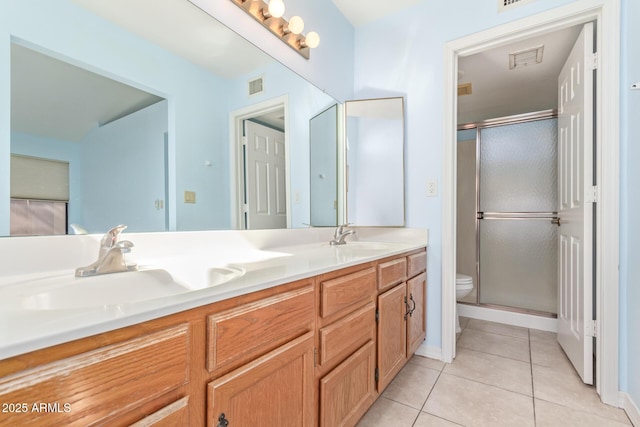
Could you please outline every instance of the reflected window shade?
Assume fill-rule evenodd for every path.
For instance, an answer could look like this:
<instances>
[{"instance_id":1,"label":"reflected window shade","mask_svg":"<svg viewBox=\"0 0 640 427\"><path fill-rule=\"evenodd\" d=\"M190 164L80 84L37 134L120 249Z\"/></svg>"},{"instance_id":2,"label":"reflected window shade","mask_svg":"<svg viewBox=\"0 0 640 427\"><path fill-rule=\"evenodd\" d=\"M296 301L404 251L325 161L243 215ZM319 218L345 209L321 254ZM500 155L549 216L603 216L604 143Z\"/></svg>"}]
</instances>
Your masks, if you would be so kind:
<instances>
[{"instance_id":1,"label":"reflected window shade","mask_svg":"<svg viewBox=\"0 0 640 427\"><path fill-rule=\"evenodd\" d=\"M11 185L10 189L12 198L65 201L69 201L69 163L60 161L40 158L15 155L11 155Z\"/></svg>"}]
</instances>

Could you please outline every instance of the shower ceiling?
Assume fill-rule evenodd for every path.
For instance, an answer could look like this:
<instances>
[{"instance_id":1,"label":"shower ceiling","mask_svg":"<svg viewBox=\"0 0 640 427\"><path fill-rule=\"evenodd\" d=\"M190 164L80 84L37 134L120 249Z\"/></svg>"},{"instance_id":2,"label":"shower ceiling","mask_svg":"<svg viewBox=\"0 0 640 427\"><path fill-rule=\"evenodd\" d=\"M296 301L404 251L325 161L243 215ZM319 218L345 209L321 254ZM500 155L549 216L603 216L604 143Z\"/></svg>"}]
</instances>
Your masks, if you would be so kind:
<instances>
[{"instance_id":1,"label":"shower ceiling","mask_svg":"<svg viewBox=\"0 0 640 427\"><path fill-rule=\"evenodd\" d=\"M458 84L473 83L473 95L458 98L458 123L463 124L487 119L555 108L557 104L557 79L561 69L578 36L581 26L577 26L518 42L506 45L459 59L459 70L463 70ZM536 47L544 45L544 57L541 63L509 70L509 54Z\"/></svg>"}]
</instances>

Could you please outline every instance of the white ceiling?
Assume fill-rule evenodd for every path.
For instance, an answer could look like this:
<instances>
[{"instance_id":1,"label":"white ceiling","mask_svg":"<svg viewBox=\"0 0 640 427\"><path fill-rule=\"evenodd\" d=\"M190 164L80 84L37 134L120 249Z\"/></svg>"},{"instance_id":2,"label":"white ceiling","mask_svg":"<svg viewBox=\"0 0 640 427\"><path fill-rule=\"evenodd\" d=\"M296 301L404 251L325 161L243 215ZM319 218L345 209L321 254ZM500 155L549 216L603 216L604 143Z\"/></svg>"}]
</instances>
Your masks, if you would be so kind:
<instances>
[{"instance_id":1,"label":"white ceiling","mask_svg":"<svg viewBox=\"0 0 640 427\"><path fill-rule=\"evenodd\" d=\"M332 0L333 2L354 27L357 27L384 17L412 5L422 2L423 0L336 0Z\"/></svg>"},{"instance_id":2,"label":"white ceiling","mask_svg":"<svg viewBox=\"0 0 640 427\"><path fill-rule=\"evenodd\" d=\"M11 49L11 129L15 131L75 142L81 140L88 132L99 124L106 123L158 102L161 98L40 53L13 43Z\"/></svg>"},{"instance_id":3,"label":"white ceiling","mask_svg":"<svg viewBox=\"0 0 640 427\"><path fill-rule=\"evenodd\" d=\"M557 104L557 78L579 34L581 26L577 26L538 37L495 48L484 52L459 59L459 84L471 82L472 86L472 94L458 97L458 123L463 124L492 118L556 108ZM543 63L531 65L509 71L509 53L540 46L544 44Z\"/></svg>"}]
</instances>

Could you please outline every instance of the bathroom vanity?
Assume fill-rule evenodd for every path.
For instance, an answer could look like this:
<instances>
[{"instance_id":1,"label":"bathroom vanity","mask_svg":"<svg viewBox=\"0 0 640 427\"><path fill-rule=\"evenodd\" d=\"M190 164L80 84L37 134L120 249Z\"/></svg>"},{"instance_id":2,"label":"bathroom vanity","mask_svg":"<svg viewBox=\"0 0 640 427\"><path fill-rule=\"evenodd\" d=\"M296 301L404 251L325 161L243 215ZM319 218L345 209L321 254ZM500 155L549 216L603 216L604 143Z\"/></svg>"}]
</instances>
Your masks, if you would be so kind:
<instances>
[{"instance_id":1,"label":"bathroom vanity","mask_svg":"<svg viewBox=\"0 0 640 427\"><path fill-rule=\"evenodd\" d=\"M287 247L266 247L271 232L226 232L228 237L238 233L253 246L286 256L243 264L244 274L223 284L137 304L119 304L121 313L102 307L104 317L86 316L81 308L53 309L49 319L59 318L60 330L5 347L2 351L17 353L0 360L0 425L42 425L231 426L323 426L354 425L395 376L425 338L426 292L426 237L410 238L406 228L395 232L371 231L380 241L356 241L335 249L326 243L302 241L314 233L314 238L325 239L324 230L280 230L300 240ZM150 257L154 235L126 236L141 241L140 250ZM171 233L174 244L185 235ZM359 231L359 238L367 238L367 230ZM166 269L176 277L181 277L177 270ZM32 321L44 318L34 312ZM22 354L19 350L40 347Z\"/></svg>"}]
</instances>

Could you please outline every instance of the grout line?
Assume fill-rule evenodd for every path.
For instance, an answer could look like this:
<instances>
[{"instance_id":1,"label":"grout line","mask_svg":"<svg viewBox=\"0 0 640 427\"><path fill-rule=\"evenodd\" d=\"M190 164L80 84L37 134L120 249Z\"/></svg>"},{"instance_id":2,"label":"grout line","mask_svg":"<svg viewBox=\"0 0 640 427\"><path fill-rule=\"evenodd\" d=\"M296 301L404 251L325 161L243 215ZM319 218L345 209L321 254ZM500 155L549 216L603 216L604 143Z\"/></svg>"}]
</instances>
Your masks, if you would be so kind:
<instances>
[{"instance_id":1,"label":"grout line","mask_svg":"<svg viewBox=\"0 0 640 427\"><path fill-rule=\"evenodd\" d=\"M534 426L537 425L536 408L536 406L535 401L536 401L534 384L533 373L533 362L531 344L531 333L529 328L527 331L529 339L528 341L529 345L530 370L531 376L531 390L532 398L533 412L533 416Z\"/></svg>"},{"instance_id":2,"label":"grout line","mask_svg":"<svg viewBox=\"0 0 640 427\"><path fill-rule=\"evenodd\" d=\"M426 404L426 403L430 397L439 381L441 376L442 376L444 369L444 365L443 368L441 371L439 371L437 378L427 396L420 409L420 412L422 412Z\"/></svg>"}]
</instances>

